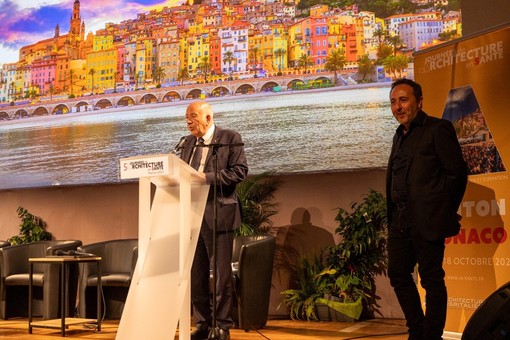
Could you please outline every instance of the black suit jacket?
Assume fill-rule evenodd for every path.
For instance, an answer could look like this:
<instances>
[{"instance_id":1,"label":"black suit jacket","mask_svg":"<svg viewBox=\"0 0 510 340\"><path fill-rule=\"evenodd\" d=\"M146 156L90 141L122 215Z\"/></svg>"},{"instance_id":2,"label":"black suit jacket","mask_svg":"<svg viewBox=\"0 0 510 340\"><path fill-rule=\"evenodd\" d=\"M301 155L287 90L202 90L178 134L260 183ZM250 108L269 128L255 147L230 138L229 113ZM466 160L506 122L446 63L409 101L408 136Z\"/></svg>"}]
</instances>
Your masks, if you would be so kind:
<instances>
[{"instance_id":1,"label":"black suit jacket","mask_svg":"<svg viewBox=\"0 0 510 340\"><path fill-rule=\"evenodd\" d=\"M429 240L435 240L455 235L461 230L457 212L467 185L467 168L452 123L446 120L429 116L421 110L413 122L415 130L410 133L417 133L412 140L412 148L413 152L407 164L405 184L408 196L407 208L409 215L408 222L420 232L422 236ZM388 221L391 226L394 204L391 199L391 181L392 157L391 155L388 166L386 187L388 208ZM392 154L396 147L397 133L393 140Z\"/></svg>"},{"instance_id":2,"label":"black suit jacket","mask_svg":"<svg viewBox=\"0 0 510 340\"><path fill-rule=\"evenodd\" d=\"M246 178L248 171L248 165L243 146L223 146L218 148L218 179L217 194L218 198L217 231L229 231L239 227L241 223L240 206L237 198L236 185ZM204 169L204 173L206 177L206 183L211 184L202 223L202 227L213 228L214 214L213 186L215 177L214 170L214 163L213 150L211 147L208 152ZM216 126L211 144L242 144L242 139L239 133L232 130L224 129ZM181 158L189 164L195 143L197 138L192 135L185 136L185 138L182 148Z\"/></svg>"}]
</instances>

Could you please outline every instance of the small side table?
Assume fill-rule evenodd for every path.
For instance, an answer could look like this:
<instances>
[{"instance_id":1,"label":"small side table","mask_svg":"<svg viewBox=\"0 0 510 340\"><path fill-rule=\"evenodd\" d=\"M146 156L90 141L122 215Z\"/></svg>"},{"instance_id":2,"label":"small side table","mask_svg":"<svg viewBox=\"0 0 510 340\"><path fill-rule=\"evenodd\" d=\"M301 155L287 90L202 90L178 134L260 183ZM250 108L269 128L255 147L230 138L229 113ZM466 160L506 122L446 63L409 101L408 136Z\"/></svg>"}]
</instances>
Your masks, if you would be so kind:
<instances>
[{"instance_id":1,"label":"small side table","mask_svg":"<svg viewBox=\"0 0 510 340\"><path fill-rule=\"evenodd\" d=\"M97 324L97 330L101 331L101 293L102 289L101 282L101 257L95 256L50 256L41 258L29 258L30 267L29 274L29 335L34 327L47 328L61 328L61 335L65 338L65 331L68 326L89 323ZM68 290L69 278L68 269L71 264L88 263L96 263L98 272L97 293L97 319L75 318L65 317L68 313ZM60 275L60 287L61 319L55 319L39 321L33 321L32 315L33 283L33 266L35 263L60 264L61 268Z\"/></svg>"}]
</instances>

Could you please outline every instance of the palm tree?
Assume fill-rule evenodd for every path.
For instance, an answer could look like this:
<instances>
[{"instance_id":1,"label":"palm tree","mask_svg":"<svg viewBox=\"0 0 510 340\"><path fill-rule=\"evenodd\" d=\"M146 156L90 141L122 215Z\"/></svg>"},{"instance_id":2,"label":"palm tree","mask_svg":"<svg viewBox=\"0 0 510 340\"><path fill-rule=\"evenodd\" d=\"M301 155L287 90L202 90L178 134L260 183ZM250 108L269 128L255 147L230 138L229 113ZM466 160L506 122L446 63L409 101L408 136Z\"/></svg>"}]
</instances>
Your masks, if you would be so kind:
<instances>
[{"instance_id":1,"label":"palm tree","mask_svg":"<svg viewBox=\"0 0 510 340\"><path fill-rule=\"evenodd\" d=\"M305 74L308 68L309 67L314 65L313 59L305 54L303 53L302 53L297 62L297 65L298 69L304 68Z\"/></svg>"},{"instance_id":2,"label":"palm tree","mask_svg":"<svg viewBox=\"0 0 510 340\"><path fill-rule=\"evenodd\" d=\"M184 81L185 80L189 79L189 73L187 68L185 67L183 67L179 69L178 75L178 79L181 83L182 86Z\"/></svg>"},{"instance_id":3,"label":"palm tree","mask_svg":"<svg viewBox=\"0 0 510 340\"><path fill-rule=\"evenodd\" d=\"M118 72L114 72L114 93L117 93L117 78Z\"/></svg>"},{"instance_id":4,"label":"palm tree","mask_svg":"<svg viewBox=\"0 0 510 340\"><path fill-rule=\"evenodd\" d=\"M209 74L211 69L211 65L209 61L209 57L205 56L204 56L198 66L200 70L204 77L204 82L207 82L207 78Z\"/></svg>"},{"instance_id":5,"label":"palm tree","mask_svg":"<svg viewBox=\"0 0 510 340\"><path fill-rule=\"evenodd\" d=\"M11 99L11 101L14 101L15 100L15 96L16 90L15 83L14 81L9 84L9 91L8 91L10 95Z\"/></svg>"},{"instance_id":6,"label":"palm tree","mask_svg":"<svg viewBox=\"0 0 510 340\"><path fill-rule=\"evenodd\" d=\"M161 80L165 77L165 71L163 67L161 66L157 66L153 71L153 76L158 86L162 85L161 84Z\"/></svg>"},{"instance_id":7,"label":"palm tree","mask_svg":"<svg viewBox=\"0 0 510 340\"><path fill-rule=\"evenodd\" d=\"M26 91L26 98L28 98L32 100L37 96L37 92L33 87L31 88L30 89Z\"/></svg>"},{"instance_id":8,"label":"palm tree","mask_svg":"<svg viewBox=\"0 0 510 340\"><path fill-rule=\"evenodd\" d=\"M277 213L278 204L274 202L274 195L281 183L281 179L270 172L263 172L263 173L249 177L236 186L236 191L241 205L242 215L242 226L236 231L236 235L247 236L263 234L271 230L273 224L270 218Z\"/></svg>"},{"instance_id":9,"label":"palm tree","mask_svg":"<svg viewBox=\"0 0 510 340\"><path fill-rule=\"evenodd\" d=\"M256 73L258 64L260 51L259 47L255 46L251 48L250 47L249 54L250 62L252 70Z\"/></svg>"},{"instance_id":10,"label":"palm tree","mask_svg":"<svg viewBox=\"0 0 510 340\"><path fill-rule=\"evenodd\" d=\"M400 49L402 49L403 42L400 36L396 35L388 38L388 41L389 45L393 47L393 55L395 56Z\"/></svg>"},{"instance_id":11,"label":"palm tree","mask_svg":"<svg viewBox=\"0 0 510 340\"><path fill-rule=\"evenodd\" d=\"M393 55L393 49L392 47L388 45L383 43L379 48L377 54L377 64L379 65L383 64L384 60L389 56Z\"/></svg>"},{"instance_id":12,"label":"palm tree","mask_svg":"<svg viewBox=\"0 0 510 340\"><path fill-rule=\"evenodd\" d=\"M374 68L374 60L370 59L368 54L365 54L358 59L358 73L362 75L361 83L362 82L364 82L367 75L368 74L372 73Z\"/></svg>"},{"instance_id":13,"label":"palm tree","mask_svg":"<svg viewBox=\"0 0 510 340\"><path fill-rule=\"evenodd\" d=\"M282 75L282 73L281 71L284 65L283 64L285 60L286 50L282 48L279 48L274 51L275 56L277 57L278 63L278 75Z\"/></svg>"},{"instance_id":14,"label":"palm tree","mask_svg":"<svg viewBox=\"0 0 510 340\"><path fill-rule=\"evenodd\" d=\"M392 74L393 74L393 78L396 78L396 65L395 56L391 55L384 59L383 64L385 71L386 72Z\"/></svg>"},{"instance_id":15,"label":"palm tree","mask_svg":"<svg viewBox=\"0 0 510 340\"><path fill-rule=\"evenodd\" d=\"M325 66L325 70L334 72L334 85L338 84L337 83L337 72L343 69L346 63L346 59L344 50L339 48L334 50L327 56Z\"/></svg>"},{"instance_id":16,"label":"palm tree","mask_svg":"<svg viewBox=\"0 0 510 340\"><path fill-rule=\"evenodd\" d=\"M394 77L392 78L396 79L397 77L397 72L399 73L401 78L402 72L402 70L407 67L409 62L409 58L403 55L394 56L392 55L386 58L383 63L385 69L388 73L392 73Z\"/></svg>"},{"instance_id":17,"label":"palm tree","mask_svg":"<svg viewBox=\"0 0 510 340\"><path fill-rule=\"evenodd\" d=\"M49 91L48 91L50 95L50 101L52 101L52 97L55 92L55 89L53 84L52 82L49 86Z\"/></svg>"},{"instance_id":18,"label":"palm tree","mask_svg":"<svg viewBox=\"0 0 510 340\"><path fill-rule=\"evenodd\" d=\"M92 85L92 89L91 93L94 94L94 76L96 72L97 71L93 68L92 67L89 71L89 75L91 75Z\"/></svg>"},{"instance_id":19,"label":"palm tree","mask_svg":"<svg viewBox=\"0 0 510 340\"><path fill-rule=\"evenodd\" d=\"M373 37L377 39L378 45L378 53L380 53L382 46L383 43L386 39L387 33L388 32L381 28L377 28L373 33Z\"/></svg>"},{"instance_id":20,"label":"palm tree","mask_svg":"<svg viewBox=\"0 0 510 340\"><path fill-rule=\"evenodd\" d=\"M75 76L74 71L72 68L69 72L69 76L70 92L71 92L69 96L70 98L74 98L74 93L73 93L75 81Z\"/></svg>"},{"instance_id":21,"label":"palm tree","mask_svg":"<svg viewBox=\"0 0 510 340\"><path fill-rule=\"evenodd\" d=\"M236 59L233 52L231 51L226 51L224 54L223 59L223 63L227 63L228 65L229 76L231 77L232 75L231 63L236 60Z\"/></svg>"},{"instance_id":22,"label":"palm tree","mask_svg":"<svg viewBox=\"0 0 510 340\"><path fill-rule=\"evenodd\" d=\"M396 58L396 62L395 64L400 75L399 77L401 78L402 76L402 71L408 67L410 59L407 56L403 55L398 55L394 58Z\"/></svg>"}]
</instances>

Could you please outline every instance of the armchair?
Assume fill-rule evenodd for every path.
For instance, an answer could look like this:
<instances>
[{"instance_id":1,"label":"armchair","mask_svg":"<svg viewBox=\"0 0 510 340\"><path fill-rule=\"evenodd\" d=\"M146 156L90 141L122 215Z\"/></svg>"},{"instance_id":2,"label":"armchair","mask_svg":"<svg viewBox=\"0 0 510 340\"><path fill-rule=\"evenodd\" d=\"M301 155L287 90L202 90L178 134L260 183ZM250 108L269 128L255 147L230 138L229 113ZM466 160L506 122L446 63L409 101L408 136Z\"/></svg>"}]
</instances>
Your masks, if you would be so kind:
<instances>
[{"instance_id":1,"label":"armchair","mask_svg":"<svg viewBox=\"0 0 510 340\"><path fill-rule=\"evenodd\" d=\"M268 235L262 235L260 236L239 236L234 238L233 256L232 260L235 296L238 304L234 303L233 313L233 318L239 328L247 331L253 329L259 329L264 327L267 321L272 277L273 265L275 246L275 237Z\"/></svg>"},{"instance_id":2,"label":"armchair","mask_svg":"<svg viewBox=\"0 0 510 340\"><path fill-rule=\"evenodd\" d=\"M120 319L124 306L138 256L138 239L119 239L117 240L110 240L82 246L78 248L79 252L89 253L102 257L101 266L102 273L101 280L103 292L103 310L107 319ZM85 264L80 264L79 301L79 317L88 318L94 317L97 310L97 269L95 265Z\"/></svg>"},{"instance_id":3,"label":"armchair","mask_svg":"<svg viewBox=\"0 0 510 340\"><path fill-rule=\"evenodd\" d=\"M12 317L28 317L28 310L29 263L28 258L43 257L53 255L58 251L76 250L83 242L76 240L56 240L52 241L40 241L0 248L0 318L5 319ZM51 264L34 265L33 277L34 293L33 309L34 315L39 315L46 319L58 318L60 312L59 307L60 290L59 267ZM73 314L75 306L76 285L69 284L69 311ZM77 281L77 270L70 270L69 280Z\"/></svg>"}]
</instances>

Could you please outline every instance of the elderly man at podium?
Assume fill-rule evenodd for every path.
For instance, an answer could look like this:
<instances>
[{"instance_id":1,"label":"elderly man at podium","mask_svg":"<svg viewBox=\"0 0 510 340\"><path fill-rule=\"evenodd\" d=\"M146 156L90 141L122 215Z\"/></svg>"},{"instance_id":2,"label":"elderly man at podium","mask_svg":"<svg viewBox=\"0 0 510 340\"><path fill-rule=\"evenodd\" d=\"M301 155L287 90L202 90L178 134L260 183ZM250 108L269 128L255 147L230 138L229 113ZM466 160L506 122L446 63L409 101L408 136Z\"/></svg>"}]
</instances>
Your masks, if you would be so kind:
<instances>
[{"instance_id":1,"label":"elderly man at podium","mask_svg":"<svg viewBox=\"0 0 510 340\"><path fill-rule=\"evenodd\" d=\"M191 271L191 299L197 328L191 334L191 340L210 339L230 339L229 330L233 324L231 313L233 300L231 264L233 241L233 230L241 225L241 214L236 192L236 185L246 178L248 171L248 167L241 136L238 132L216 126L213 119L213 111L211 105L204 101L195 101L188 106L186 112L186 122L190 135L184 137L179 144L181 158L197 170L204 173L207 183L211 185L206 205ZM216 308L214 316L210 301L210 268L214 267L213 235L214 215L214 194L213 185L217 178L216 235Z\"/></svg>"}]
</instances>

